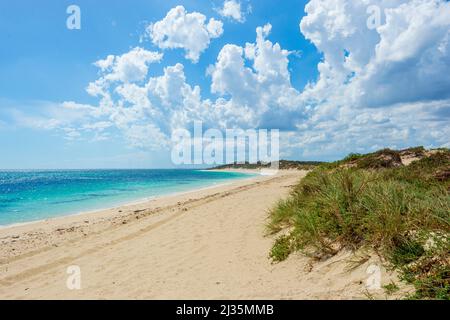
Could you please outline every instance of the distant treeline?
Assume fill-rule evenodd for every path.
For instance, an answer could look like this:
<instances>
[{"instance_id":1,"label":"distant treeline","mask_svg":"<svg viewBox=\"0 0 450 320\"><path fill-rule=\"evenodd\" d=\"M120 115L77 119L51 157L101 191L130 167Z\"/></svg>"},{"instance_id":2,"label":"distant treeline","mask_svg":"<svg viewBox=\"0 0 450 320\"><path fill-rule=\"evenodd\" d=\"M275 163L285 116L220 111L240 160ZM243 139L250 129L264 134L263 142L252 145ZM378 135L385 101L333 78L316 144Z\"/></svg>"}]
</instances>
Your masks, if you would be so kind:
<instances>
[{"instance_id":1,"label":"distant treeline","mask_svg":"<svg viewBox=\"0 0 450 320\"><path fill-rule=\"evenodd\" d=\"M315 161L299 161L279 160L279 169L284 170L309 170L314 168L319 165L323 164L323 162ZM260 161L256 163L251 163L247 162L243 163L236 163L223 165L212 168L210 170L231 169L256 169L269 168L271 165L271 163L264 163Z\"/></svg>"}]
</instances>

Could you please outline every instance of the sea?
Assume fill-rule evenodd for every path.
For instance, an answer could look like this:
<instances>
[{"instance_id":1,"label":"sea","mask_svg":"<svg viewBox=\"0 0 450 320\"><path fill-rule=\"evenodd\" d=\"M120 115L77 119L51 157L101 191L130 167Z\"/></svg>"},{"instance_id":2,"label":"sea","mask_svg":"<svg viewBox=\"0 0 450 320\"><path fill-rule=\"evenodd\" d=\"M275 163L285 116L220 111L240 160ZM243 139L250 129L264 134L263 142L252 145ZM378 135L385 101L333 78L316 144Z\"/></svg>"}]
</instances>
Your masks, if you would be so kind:
<instances>
[{"instance_id":1,"label":"sea","mask_svg":"<svg viewBox=\"0 0 450 320\"><path fill-rule=\"evenodd\" d=\"M0 226L4 226L87 212L116 207L122 205L151 199L160 196L181 193L227 183L237 179L251 178L251 174L232 172L222 172L203 170L152 170L44 170L0 171Z\"/></svg>"}]
</instances>

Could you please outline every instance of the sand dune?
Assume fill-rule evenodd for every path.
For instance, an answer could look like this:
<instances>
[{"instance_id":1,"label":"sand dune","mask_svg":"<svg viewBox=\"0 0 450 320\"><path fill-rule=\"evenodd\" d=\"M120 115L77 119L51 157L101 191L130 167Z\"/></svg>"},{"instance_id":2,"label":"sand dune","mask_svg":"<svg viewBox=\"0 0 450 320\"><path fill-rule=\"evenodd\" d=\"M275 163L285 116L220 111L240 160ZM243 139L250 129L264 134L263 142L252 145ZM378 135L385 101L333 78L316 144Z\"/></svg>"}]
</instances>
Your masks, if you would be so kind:
<instances>
[{"instance_id":1,"label":"sand dune","mask_svg":"<svg viewBox=\"0 0 450 320\"><path fill-rule=\"evenodd\" d=\"M0 298L9 299L179 299L348 299L367 297L366 279L370 276L365 272L370 264L379 264L377 258L369 256L354 269L349 268L354 255L346 252L326 261L314 263L300 254L295 254L283 263L272 264L268 256L274 238L263 236L268 210L281 198L287 196L291 188L306 173L299 171L285 171L271 177L259 177L231 183L227 185L180 195L165 197L144 203L88 214L61 218L0 230ZM68 266L79 266L81 273L81 290L69 290L66 284L68 276L67 271ZM382 282L389 283L390 276L383 270ZM374 290L368 294L382 297L382 290Z\"/></svg>"}]
</instances>

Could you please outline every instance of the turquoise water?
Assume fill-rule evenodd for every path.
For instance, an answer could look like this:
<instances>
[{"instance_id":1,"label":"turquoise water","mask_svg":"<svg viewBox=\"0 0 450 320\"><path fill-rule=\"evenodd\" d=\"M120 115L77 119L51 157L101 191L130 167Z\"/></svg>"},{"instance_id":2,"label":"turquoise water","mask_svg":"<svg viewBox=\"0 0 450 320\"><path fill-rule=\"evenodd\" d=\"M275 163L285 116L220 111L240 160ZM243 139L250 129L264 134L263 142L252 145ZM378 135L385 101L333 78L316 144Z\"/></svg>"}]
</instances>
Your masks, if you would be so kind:
<instances>
[{"instance_id":1,"label":"turquoise water","mask_svg":"<svg viewBox=\"0 0 450 320\"><path fill-rule=\"evenodd\" d=\"M33 221L112 207L146 198L158 196L211 186L233 180L248 177L248 174L229 172L216 172L196 170L73 170L65 171L59 170L57 171L0 171L0 225L5 225Z\"/></svg>"}]
</instances>

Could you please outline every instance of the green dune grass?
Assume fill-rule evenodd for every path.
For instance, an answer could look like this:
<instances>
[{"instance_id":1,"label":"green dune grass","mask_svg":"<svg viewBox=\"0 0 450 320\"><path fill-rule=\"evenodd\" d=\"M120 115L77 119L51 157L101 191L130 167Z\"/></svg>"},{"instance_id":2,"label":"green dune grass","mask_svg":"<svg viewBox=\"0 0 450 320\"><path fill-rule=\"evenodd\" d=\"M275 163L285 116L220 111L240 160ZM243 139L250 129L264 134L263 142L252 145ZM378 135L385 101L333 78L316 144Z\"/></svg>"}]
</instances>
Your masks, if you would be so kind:
<instances>
[{"instance_id":1,"label":"green dune grass","mask_svg":"<svg viewBox=\"0 0 450 320\"><path fill-rule=\"evenodd\" d=\"M284 260L294 251L300 250L307 254L324 257L335 255L344 248L359 249L364 247L372 249L381 254L390 266L400 271L401 279L415 286L416 292L408 298L423 299L450 299L450 267L449 263L450 239L450 182L449 178L450 160L450 151L445 149L436 151L425 156L425 151L417 148L401 151L384 150L368 155L352 155L341 161L321 165L309 173L295 188L289 198L282 201L271 211L271 218L268 229L273 235L286 228L290 232L277 238L270 254L274 261ZM410 151L423 158L406 166L401 165L400 156Z\"/></svg>"}]
</instances>

